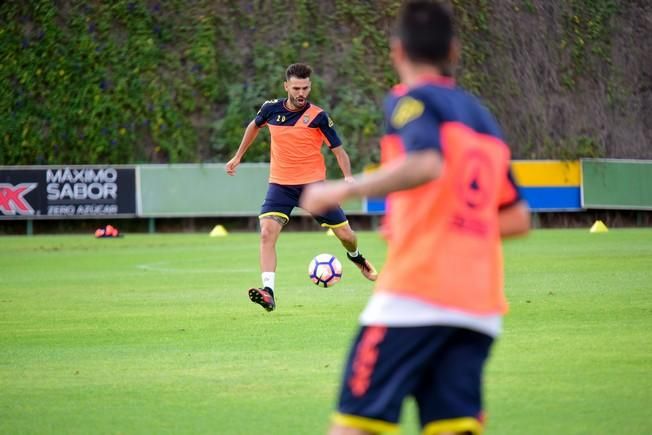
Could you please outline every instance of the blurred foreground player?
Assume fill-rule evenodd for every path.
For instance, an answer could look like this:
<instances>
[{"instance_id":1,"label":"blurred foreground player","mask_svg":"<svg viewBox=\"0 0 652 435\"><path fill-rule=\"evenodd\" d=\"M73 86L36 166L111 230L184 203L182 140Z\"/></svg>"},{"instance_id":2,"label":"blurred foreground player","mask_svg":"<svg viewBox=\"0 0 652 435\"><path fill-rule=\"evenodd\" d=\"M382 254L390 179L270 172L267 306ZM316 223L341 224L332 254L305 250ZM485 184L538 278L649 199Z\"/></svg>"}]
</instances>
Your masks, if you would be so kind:
<instances>
[{"instance_id":1,"label":"blurred foreground player","mask_svg":"<svg viewBox=\"0 0 652 435\"><path fill-rule=\"evenodd\" d=\"M434 2L416 1L405 4L398 21L397 30L391 42L391 58L402 82L386 98L387 135L381 141L383 165L379 171L354 183L334 182L308 187L300 203L308 212L317 213L351 197L387 195L388 254L385 269L380 273L374 294L360 317L360 331L352 347L343 378L338 407L330 431L331 435L375 434L397 430L402 403L407 396L415 397L423 434L480 434L483 430L482 393L482 374L493 340L500 333L502 316L508 310L504 296L501 238L527 233L531 222L528 208L521 199L509 171L510 152L493 117L473 96L456 87L449 75L457 61L459 50L450 11Z\"/></svg>"}]
</instances>

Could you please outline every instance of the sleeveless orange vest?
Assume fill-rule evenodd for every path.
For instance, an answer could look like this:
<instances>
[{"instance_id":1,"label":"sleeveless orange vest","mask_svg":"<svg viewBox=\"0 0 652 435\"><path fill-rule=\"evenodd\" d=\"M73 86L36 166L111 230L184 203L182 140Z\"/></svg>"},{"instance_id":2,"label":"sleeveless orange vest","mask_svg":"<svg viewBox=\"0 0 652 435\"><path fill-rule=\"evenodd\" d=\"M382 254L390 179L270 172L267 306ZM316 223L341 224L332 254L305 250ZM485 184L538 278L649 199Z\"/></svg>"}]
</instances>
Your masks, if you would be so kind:
<instances>
[{"instance_id":1,"label":"sleeveless orange vest","mask_svg":"<svg viewBox=\"0 0 652 435\"><path fill-rule=\"evenodd\" d=\"M380 274L376 290L423 300L427 303L475 314L501 314L507 312L507 305L503 292L503 263L498 221L498 207L509 196L513 197L517 193L507 179L510 155L508 147L498 138L478 133L460 122L447 122L440 125L443 160L443 171L438 179L412 189L391 193L387 198L388 252L384 270ZM380 142L383 165L404 157L405 151L398 135L388 135Z\"/></svg>"}]
</instances>

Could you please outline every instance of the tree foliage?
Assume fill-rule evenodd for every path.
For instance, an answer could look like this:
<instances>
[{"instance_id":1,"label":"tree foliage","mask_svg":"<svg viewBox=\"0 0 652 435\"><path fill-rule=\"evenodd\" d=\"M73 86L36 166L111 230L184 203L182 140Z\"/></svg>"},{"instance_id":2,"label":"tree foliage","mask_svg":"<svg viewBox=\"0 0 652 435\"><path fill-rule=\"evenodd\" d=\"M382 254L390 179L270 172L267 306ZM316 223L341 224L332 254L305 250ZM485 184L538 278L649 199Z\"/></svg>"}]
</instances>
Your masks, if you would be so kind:
<instances>
[{"instance_id":1,"label":"tree foliage","mask_svg":"<svg viewBox=\"0 0 652 435\"><path fill-rule=\"evenodd\" d=\"M226 161L237 148L244 128L265 100L283 96L283 72L289 62L309 62L315 70L312 100L330 112L358 171L378 158L377 144L382 131L382 100L387 89L397 81L388 58L388 34L401 2L397 0L358 1L264 0L115 0L110 2L70 0L33 0L0 3L0 164L56 164ZM495 111L517 158L574 158L584 156L651 157L650 126L644 122L652 101L649 71L642 46L641 57L627 56L624 49L650 33L652 7L645 1L571 0L567 2L523 1L452 0L460 27L464 51L458 77L462 85L479 96ZM268 157L269 135L263 134L245 157L247 161L265 161Z\"/></svg>"}]
</instances>

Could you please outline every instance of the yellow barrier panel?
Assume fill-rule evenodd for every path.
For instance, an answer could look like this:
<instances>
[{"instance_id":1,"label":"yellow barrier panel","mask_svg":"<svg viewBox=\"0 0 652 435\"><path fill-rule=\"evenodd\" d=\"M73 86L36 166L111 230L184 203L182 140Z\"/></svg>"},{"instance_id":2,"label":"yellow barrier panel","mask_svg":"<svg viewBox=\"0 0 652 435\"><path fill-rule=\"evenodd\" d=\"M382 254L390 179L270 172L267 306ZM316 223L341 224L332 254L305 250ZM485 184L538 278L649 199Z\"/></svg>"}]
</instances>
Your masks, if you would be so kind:
<instances>
[{"instance_id":1,"label":"yellow barrier panel","mask_svg":"<svg viewBox=\"0 0 652 435\"><path fill-rule=\"evenodd\" d=\"M579 187L581 183L580 166L579 161L557 161L553 160L547 161L520 161L516 160L511 162L511 168L517 183L524 187L543 187L548 186L553 187L560 187L564 186L571 187Z\"/></svg>"}]
</instances>

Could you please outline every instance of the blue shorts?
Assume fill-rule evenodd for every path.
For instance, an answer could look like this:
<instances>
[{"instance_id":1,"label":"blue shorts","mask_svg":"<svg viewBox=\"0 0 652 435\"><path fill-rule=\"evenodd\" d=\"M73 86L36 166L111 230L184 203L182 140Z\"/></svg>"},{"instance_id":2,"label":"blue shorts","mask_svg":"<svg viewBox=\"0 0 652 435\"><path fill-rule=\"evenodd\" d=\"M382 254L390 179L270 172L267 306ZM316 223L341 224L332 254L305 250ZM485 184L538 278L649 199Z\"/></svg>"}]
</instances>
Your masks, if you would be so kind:
<instances>
[{"instance_id":1,"label":"blue shorts","mask_svg":"<svg viewBox=\"0 0 652 435\"><path fill-rule=\"evenodd\" d=\"M446 432L468 432L476 434L482 433L482 373L493 339L485 334L461 328L444 326L402 327L363 326L352 347L343 378L338 408L333 420L340 425L375 432L397 431L402 403L407 396L413 396L418 406L420 421L424 434Z\"/></svg>"},{"instance_id":2,"label":"blue shorts","mask_svg":"<svg viewBox=\"0 0 652 435\"><path fill-rule=\"evenodd\" d=\"M282 185L274 183L269 183L267 194L261 209L261 213L258 218L274 216L280 218L284 224L288 222L293 209L298 206L300 197L306 184L300 185ZM348 221L342 209L339 206L320 215L312 215L323 227L336 228L346 225Z\"/></svg>"}]
</instances>

